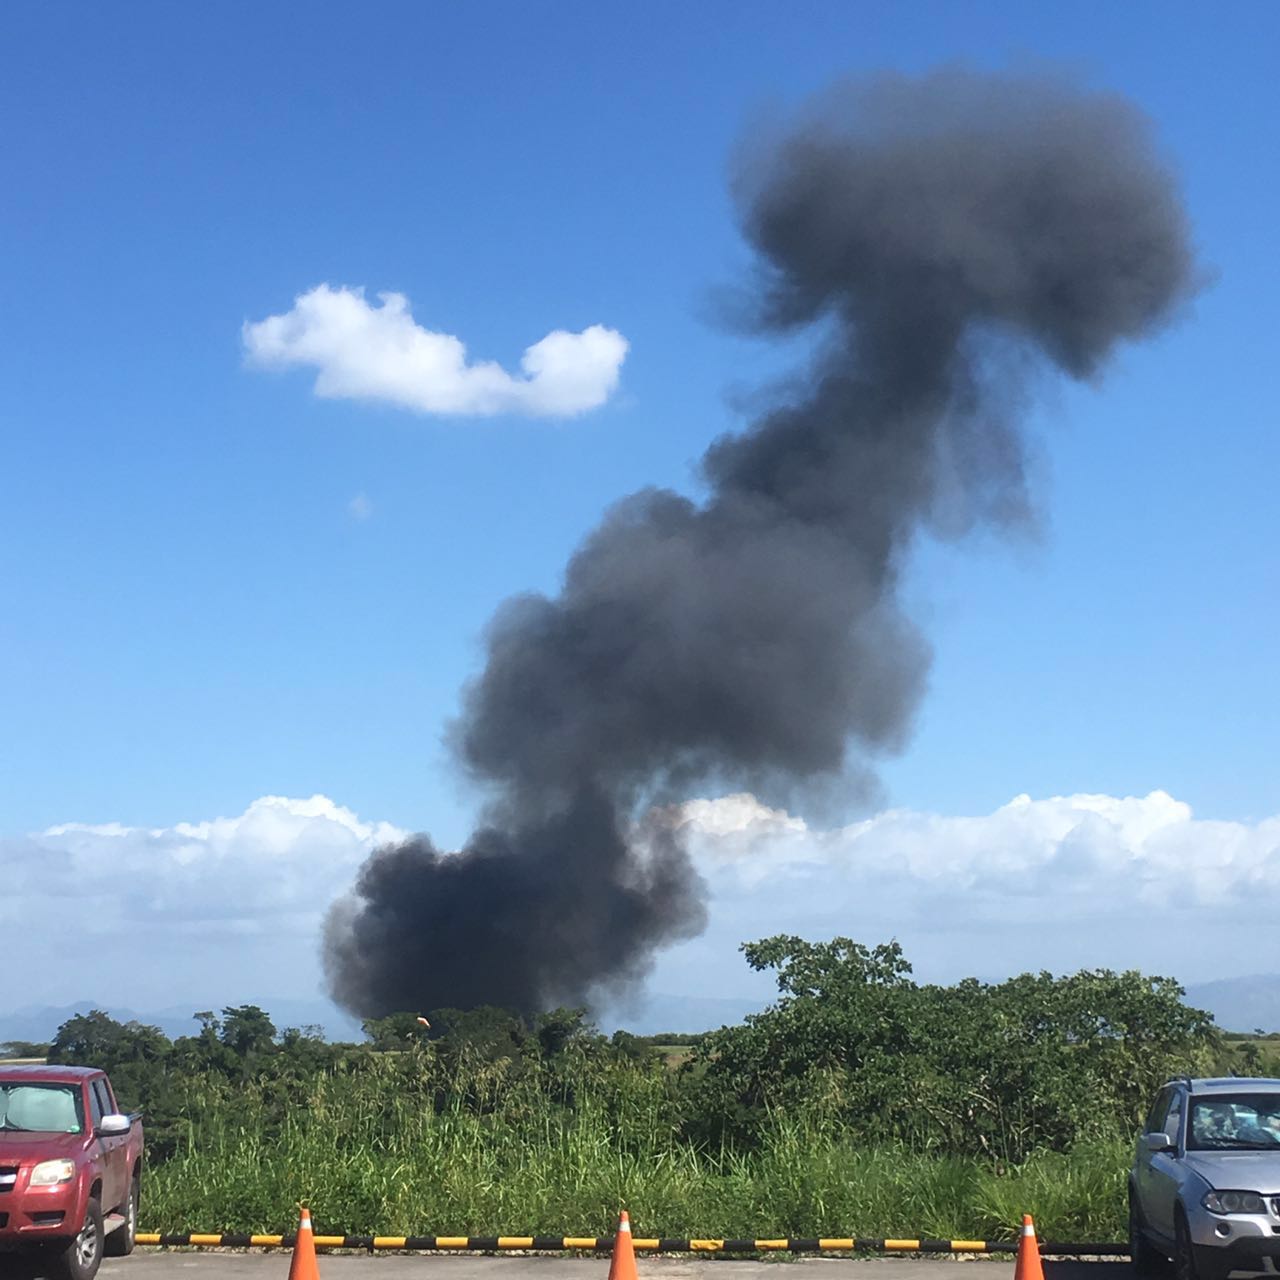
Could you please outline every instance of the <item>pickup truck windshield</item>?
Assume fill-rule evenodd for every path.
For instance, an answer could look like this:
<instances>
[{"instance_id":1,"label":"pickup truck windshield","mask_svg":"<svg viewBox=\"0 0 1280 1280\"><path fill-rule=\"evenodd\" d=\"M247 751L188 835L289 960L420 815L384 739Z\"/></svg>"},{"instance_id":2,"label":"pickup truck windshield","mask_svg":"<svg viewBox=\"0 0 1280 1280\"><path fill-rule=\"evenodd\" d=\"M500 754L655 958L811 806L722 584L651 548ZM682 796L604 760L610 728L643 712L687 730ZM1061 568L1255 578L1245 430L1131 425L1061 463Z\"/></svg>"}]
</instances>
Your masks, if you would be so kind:
<instances>
[{"instance_id":1,"label":"pickup truck windshield","mask_svg":"<svg viewBox=\"0 0 1280 1280\"><path fill-rule=\"evenodd\" d=\"M72 1085L37 1083L10 1083L0 1086L0 1129L13 1131L79 1133L83 1132L83 1115L79 1088Z\"/></svg>"}]
</instances>

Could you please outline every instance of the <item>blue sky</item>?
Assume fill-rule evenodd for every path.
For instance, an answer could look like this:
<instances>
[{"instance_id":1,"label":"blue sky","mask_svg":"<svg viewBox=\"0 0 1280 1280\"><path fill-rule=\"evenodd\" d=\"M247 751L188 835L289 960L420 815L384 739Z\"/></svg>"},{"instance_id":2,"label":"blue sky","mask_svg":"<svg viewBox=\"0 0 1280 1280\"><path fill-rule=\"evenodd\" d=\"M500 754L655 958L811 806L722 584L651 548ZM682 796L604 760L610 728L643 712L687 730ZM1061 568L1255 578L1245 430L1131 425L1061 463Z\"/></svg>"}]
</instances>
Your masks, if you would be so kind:
<instances>
[{"instance_id":1,"label":"blue sky","mask_svg":"<svg viewBox=\"0 0 1280 1280\"><path fill-rule=\"evenodd\" d=\"M711 437L742 422L736 400L798 356L716 326L709 299L745 262L726 188L729 157L743 135L846 72L922 71L952 60L995 69L1050 61L1140 103L1179 173L1210 284L1179 324L1154 342L1126 350L1097 388L1047 384L1034 419L1043 534L1020 545L921 546L908 594L937 651L929 692L908 751L883 765L883 806L945 815L990 814L1015 796L1170 794L1203 818L1255 825L1280 812L1275 634L1280 626L1276 336L1280 331L1275 63L1280 13L1273 5L807 4L798 19L779 4L495 4L269 7L10 5L0 17L3 288L0 394L4 496L0 511L0 835L13 841L67 822L159 828L242 813L258 796L327 796L367 820L463 840L474 806L440 744L493 606L518 589L553 590L567 555L610 500L649 482L694 490L692 465ZM462 337L474 355L510 366L547 331L607 324L630 342L618 389L603 407L573 418L423 416L386 404L314 397L311 373L248 368L241 332L322 282L406 294L419 324ZM1205 952L1197 977L1249 970L1232 957ZM826 828L868 816L834 801ZM1254 954L1249 968L1280 967L1280 954Z\"/></svg>"}]
</instances>

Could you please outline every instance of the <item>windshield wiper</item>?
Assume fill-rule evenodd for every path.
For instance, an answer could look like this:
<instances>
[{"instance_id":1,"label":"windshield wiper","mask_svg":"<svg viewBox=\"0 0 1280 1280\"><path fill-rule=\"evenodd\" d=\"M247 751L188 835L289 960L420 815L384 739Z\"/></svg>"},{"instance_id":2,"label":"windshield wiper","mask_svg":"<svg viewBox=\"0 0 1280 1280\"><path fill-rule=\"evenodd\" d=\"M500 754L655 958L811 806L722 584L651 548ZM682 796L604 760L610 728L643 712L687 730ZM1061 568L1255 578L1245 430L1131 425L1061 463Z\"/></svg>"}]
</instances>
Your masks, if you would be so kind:
<instances>
[{"instance_id":1,"label":"windshield wiper","mask_svg":"<svg viewBox=\"0 0 1280 1280\"><path fill-rule=\"evenodd\" d=\"M0 1127L7 1131L30 1132L36 1131L23 1126L19 1126L11 1123L6 1120Z\"/></svg>"}]
</instances>

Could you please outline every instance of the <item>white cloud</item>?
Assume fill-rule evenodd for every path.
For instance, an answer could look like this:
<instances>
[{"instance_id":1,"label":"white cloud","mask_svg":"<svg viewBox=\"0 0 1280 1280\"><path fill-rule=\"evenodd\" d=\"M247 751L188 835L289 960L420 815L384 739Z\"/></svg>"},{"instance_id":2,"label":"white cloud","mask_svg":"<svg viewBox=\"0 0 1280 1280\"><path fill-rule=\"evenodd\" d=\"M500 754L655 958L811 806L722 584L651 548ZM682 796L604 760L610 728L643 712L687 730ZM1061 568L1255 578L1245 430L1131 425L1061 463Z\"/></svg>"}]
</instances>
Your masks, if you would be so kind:
<instances>
[{"instance_id":1,"label":"white cloud","mask_svg":"<svg viewBox=\"0 0 1280 1280\"><path fill-rule=\"evenodd\" d=\"M790 879L825 880L834 892L853 884L863 896L910 892L910 901L931 910L941 896L970 910L1001 909L1028 897L1052 898L1055 911L1097 915L1144 905L1175 911L1207 910L1280 897L1280 815L1254 823L1196 820L1189 806L1160 790L1140 798L1085 794L1035 800L1022 794L988 815L948 816L909 810L887 810L863 821L835 829L815 829L784 811L766 808L748 793L687 803L675 819L688 830L697 860L722 883L753 890Z\"/></svg>"},{"instance_id":2,"label":"white cloud","mask_svg":"<svg viewBox=\"0 0 1280 1280\"><path fill-rule=\"evenodd\" d=\"M1086 794L1033 799L1022 795L989 813L960 817L898 808L845 826L824 829L745 795L693 801L678 810L710 899L707 933L659 955L651 981L652 989L766 1000L773 994L770 975L750 973L737 950L743 941L789 932L815 940L841 934L868 944L898 939L922 980L950 982L968 974L993 979L1030 969L1135 968L1192 982L1244 974L1280 972L1280 936L1271 925L1280 898L1280 815L1252 823L1198 820L1188 805L1159 790L1138 798Z\"/></svg>"},{"instance_id":3,"label":"white cloud","mask_svg":"<svg viewBox=\"0 0 1280 1280\"><path fill-rule=\"evenodd\" d=\"M350 499L347 505L348 514L356 521L364 521L370 518L373 512L373 505L366 493L360 491Z\"/></svg>"},{"instance_id":4,"label":"white cloud","mask_svg":"<svg viewBox=\"0 0 1280 1280\"><path fill-rule=\"evenodd\" d=\"M747 970L737 950L742 941L785 931L816 939L841 933L870 944L898 937L922 978L949 981L967 974L991 977L1042 967L1062 972L1090 966L1135 967L1191 980L1280 971L1280 939L1271 922L1280 893L1280 816L1250 823L1203 820L1166 792L1137 797L1086 795L1013 800L988 814L958 817L896 808L845 826L823 829L747 794L696 799L667 813L683 827L711 898L707 934L659 955L651 986L693 995L769 995L770 981ZM226 1001L320 991L319 927L328 906L348 889L369 851L408 834L390 823L367 820L320 794L307 799L265 796L236 816L153 827L68 822L27 836L0 838L0 928L33 941L13 954L9 986L30 1001L112 998L139 1008L189 998Z\"/></svg>"},{"instance_id":5,"label":"white cloud","mask_svg":"<svg viewBox=\"0 0 1280 1280\"><path fill-rule=\"evenodd\" d=\"M370 305L361 289L320 285L297 297L290 311L243 325L243 339L250 362L268 368L306 366L318 369L314 390L321 397L382 400L423 413L461 415L516 414L555 417L572 416L602 405L616 389L629 342L617 331L595 324L577 334L556 329L524 351L520 375L514 376L493 361L469 362L465 344L453 335L426 330L414 321L407 297L398 293L380 293L380 305Z\"/></svg>"},{"instance_id":6,"label":"white cloud","mask_svg":"<svg viewBox=\"0 0 1280 1280\"><path fill-rule=\"evenodd\" d=\"M824 903L891 899L908 911L932 911L941 899L976 915L1001 911L1032 896L1052 899L1055 912L1095 916L1140 905L1200 912L1280 899L1280 816L1252 823L1197 820L1188 805L1159 790L1141 798L1083 794L1034 800L1022 794L989 814L957 817L897 808L846 826L823 830L747 794L695 799L670 811L668 819L685 830L696 862L722 897L779 908L789 888L823 885ZM0 918L25 919L44 902L71 897L95 898L154 919L241 919L248 926L289 916L317 920L372 848L409 835L388 822L367 821L321 794L305 799L265 795L239 815L154 828L67 822L27 836L0 839L4 876Z\"/></svg>"},{"instance_id":7,"label":"white cloud","mask_svg":"<svg viewBox=\"0 0 1280 1280\"><path fill-rule=\"evenodd\" d=\"M319 794L308 799L267 796L254 801L241 815L155 828L67 823L22 838L0 840L5 889L0 899L0 920L56 919L69 903L93 903L80 926L94 934L170 927L242 934L273 930L312 932L333 896L348 885L356 868L374 846L404 838L406 833L386 822L363 822L350 810Z\"/></svg>"}]
</instances>

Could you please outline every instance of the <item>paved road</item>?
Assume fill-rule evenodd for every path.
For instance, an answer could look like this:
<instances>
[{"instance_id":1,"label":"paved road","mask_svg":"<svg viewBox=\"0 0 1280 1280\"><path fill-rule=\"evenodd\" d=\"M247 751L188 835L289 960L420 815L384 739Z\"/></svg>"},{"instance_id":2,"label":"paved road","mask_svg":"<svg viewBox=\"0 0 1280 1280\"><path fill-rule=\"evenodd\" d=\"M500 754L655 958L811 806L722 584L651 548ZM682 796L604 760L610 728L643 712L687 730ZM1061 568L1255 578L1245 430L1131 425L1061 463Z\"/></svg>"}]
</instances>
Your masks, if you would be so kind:
<instances>
[{"instance_id":1,"label":"paved road","mask_svg":"<svg viewBox=\"0 0 1280 1280\"><path fill-rule=\"evenodd\" d=\"M696 1258L642 1258L638 1259L639 1280L1013 1280L1013 1257L1001 1260L892 1258L857 1260L838 1258L807 1258L793 1262ZM322 1255L318 1258L321 1280L607 1280L609 1257L437 1255ZM139 1248L129 1259L105 1259L98 1276L104 1280L282 1280L289 1274L288 1251L204 1252ZM1126 1262L1046 1262L1046 1280L1130 1280L1131 1272ZM18 1280L34 1280L42 1273L30 1264L12 1260L0 1274Z\"/></svg>"}]
</instances>

